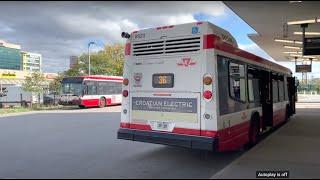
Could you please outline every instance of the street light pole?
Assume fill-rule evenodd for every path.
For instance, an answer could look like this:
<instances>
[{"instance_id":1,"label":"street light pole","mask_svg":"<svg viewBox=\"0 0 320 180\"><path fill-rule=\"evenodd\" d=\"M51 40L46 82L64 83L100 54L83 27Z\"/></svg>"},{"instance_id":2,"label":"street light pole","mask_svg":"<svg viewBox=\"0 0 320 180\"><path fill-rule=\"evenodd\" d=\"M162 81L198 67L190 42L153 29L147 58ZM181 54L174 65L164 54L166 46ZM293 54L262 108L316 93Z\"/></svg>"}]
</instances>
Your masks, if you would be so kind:
<instances>
[{"instance_id":1,"label":"street light pole","mask_svg":"<svg viewBox=\"0 0 320 180\"><path fill-rule=\"evenodd\" d=\"M90 55L90 45L92 44L96 44L93 42L89 42L88 45L88 59L89 63L88 61L89 65L89 72L88 73L90 77L91 72L91 68Z\"/></svg>"}]
</instances>

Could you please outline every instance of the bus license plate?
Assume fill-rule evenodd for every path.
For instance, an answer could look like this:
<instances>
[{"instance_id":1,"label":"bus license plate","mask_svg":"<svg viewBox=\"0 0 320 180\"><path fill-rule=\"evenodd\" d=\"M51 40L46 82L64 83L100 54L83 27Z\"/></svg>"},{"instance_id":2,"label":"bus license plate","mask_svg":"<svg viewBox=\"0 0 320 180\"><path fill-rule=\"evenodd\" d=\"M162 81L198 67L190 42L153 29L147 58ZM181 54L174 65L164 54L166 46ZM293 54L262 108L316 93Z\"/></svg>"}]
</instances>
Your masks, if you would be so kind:
<instances>
[{"instance_id":1,"label":"bus license plate","mask_svg":"<svg viewBox=\"0 0 320 180\"><path fill-rule=\"evenodd\" d=\"M157 129L162 130L166 130L166 132L169 128L169 123L167 122L157 122L156 125Z\"/></svg>"}]
</instances>

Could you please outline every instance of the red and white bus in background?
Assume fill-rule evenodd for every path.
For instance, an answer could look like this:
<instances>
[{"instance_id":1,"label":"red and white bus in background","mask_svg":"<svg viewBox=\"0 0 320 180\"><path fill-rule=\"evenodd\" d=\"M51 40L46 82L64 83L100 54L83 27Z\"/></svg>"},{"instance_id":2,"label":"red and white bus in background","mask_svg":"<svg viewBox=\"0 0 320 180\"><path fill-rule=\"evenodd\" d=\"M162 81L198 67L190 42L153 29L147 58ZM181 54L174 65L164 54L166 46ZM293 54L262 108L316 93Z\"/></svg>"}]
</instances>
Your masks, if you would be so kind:
<instances>
[{"instance_id":1,"label":"red and white bus in background","mask_svg":"<svg viewBox=\"0 0 320 180\"><path fill-rule=\"evenodd\" d=\"M295 81L290 70L277 64L247 52L238 48L236 41L229 32L207 22L197 22L172 26L159 27L133 32L126 42L122 107L120 128L117 135L118 139L122 139L177 146L195 149L222 151L236 150L247 144L256 144L261 134L287 121L290 116L295 113L295 96L296 92Z\"/></svg>"},{"instance_id":2,"label":"red and white bus in background","mask_svg":"<svg viewBox=\"0 0 320 180\"><path fill-rule=\"evenodd\" d=\"M63 78L62 83L62 90L61 95L59 99L59 104L64 105L78 105L81 107L104 107L108 105L112 105L121 104L122 98L121 91L122 93L122 86L123 78L119 76L112 76L90 75L92 76L67 77Z\"/></svg>"}]
</instances>

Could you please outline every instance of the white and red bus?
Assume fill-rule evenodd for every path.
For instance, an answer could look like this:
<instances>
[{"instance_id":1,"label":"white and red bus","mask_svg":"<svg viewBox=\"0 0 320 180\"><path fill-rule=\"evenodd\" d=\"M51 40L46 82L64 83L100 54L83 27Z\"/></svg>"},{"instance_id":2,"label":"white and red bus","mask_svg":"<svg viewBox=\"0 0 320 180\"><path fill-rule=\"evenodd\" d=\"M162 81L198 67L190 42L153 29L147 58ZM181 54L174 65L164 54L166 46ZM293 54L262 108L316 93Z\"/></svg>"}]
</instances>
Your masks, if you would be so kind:
<instances>
[{"instance_id":1,"label":"white and red bus","mask_svg":"<svg viewBox=\"0 0 320 180\"><path fill-rule=\"evenodd\" d=\"M69 77L63 78L62 82L62 90L61 95L59 99L59 104L64 105L78 105L81 107L104 107L108 105L112 105L121 104L122 98L121 94L123 78L118 76L110 76L93 75L89 76Z\"/></svg>"},{"instance_id":2,"label":"white and red bus","mask_svg":"<svg viewBox=\"0 0 320 180\"><path fill-rule=\"evenodd\" d=\"M245 51L238 48L236 41L229 32L207 22L198 22L171 26L166 26L142 30L131 33L126 42L123 93L120 129L118 131L118 139L146 142L184 147L188 148L215 151L229 151L236 150L247 144L256 144L261 134L287 121L290 116L295 113L295 79L289 69Z\"/></svg>"}]
</instances>

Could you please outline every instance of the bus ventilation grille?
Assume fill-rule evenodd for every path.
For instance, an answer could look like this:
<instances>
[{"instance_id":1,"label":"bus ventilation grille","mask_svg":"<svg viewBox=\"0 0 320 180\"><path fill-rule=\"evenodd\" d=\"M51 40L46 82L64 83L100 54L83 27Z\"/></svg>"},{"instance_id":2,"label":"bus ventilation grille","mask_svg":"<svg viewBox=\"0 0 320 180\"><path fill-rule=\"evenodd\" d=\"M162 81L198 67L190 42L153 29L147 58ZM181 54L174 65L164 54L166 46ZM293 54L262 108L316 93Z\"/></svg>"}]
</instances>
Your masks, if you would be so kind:
<instances>
[{"instance_id":1,"label":"bus ventilation grille","mask_svg":"<svg viewBox=\"0 0 320 180\"><path fill-rule=\"evenodd\" d=\"M133 46L133 55L136 56L156 55L159 54L170 54L179 53L192 52L199 51L200 49L200 37L193 37L191 38L171 39L141 43L134 43Z\"/></svg>"}]
</instances>

